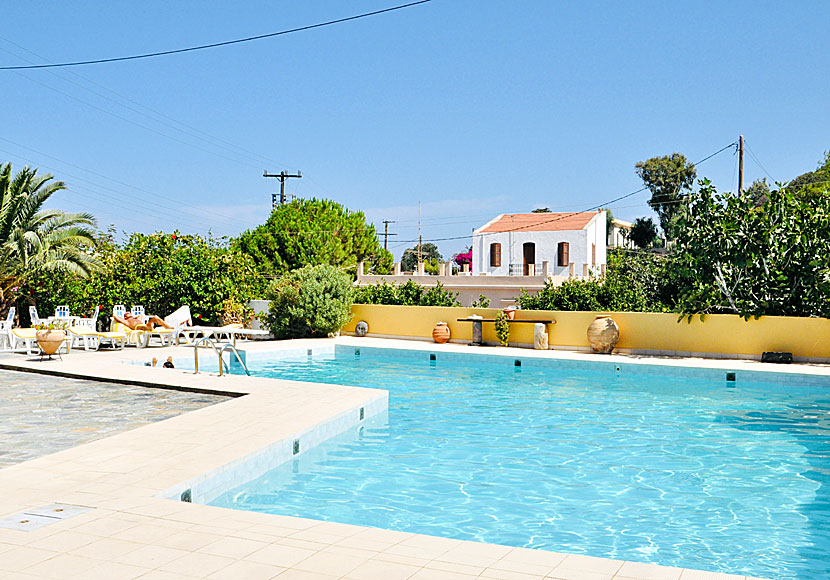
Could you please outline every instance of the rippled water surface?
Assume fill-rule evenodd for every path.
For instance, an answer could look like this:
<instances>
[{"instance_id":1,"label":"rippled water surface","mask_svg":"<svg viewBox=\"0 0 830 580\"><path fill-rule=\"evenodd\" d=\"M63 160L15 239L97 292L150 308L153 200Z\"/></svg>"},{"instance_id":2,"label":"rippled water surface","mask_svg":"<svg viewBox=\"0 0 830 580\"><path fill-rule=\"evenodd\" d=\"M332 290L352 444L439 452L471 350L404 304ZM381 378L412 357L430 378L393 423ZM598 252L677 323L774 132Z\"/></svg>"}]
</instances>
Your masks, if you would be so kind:
<instances>
[{"instance_id":1,"label":"rippled water surface","mask_svg":"<svg viewBox=\"0 0 830 580\"><path fill-rule=\"evenodd\" d=\"M282 378L384 388L390 391L389 412L216 499L216 505L471 540L772 578L824 579L830 577L830 392L827 387L792 385L783 377L780 384L736 382L589 370L514 367L512 358L501 364L384 357L356 357L349 351L344 357L264 364L258 373Z\"/></svg>"}]
</instances>

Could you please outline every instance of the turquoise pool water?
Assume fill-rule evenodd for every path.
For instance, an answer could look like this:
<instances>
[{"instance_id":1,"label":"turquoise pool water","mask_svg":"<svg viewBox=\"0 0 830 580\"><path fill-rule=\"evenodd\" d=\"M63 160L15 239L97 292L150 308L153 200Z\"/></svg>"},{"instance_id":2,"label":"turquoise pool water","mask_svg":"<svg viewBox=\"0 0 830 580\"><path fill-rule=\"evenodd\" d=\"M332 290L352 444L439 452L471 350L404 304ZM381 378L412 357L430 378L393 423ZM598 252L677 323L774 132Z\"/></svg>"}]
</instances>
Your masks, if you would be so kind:
<instances>
[{"instance_id":1,"label":"turquoise pool water","mask_svg":"<svg viewBox=\"0 0 830 580\"><path fill-rule=\"evenodd\" d=\"M755 375L739 372L735 382L726 382L723 371L647 367L544 362L498 357L449 357L440 352L432 362L428 352L394 354L394 350L338 348L337 355L301 357L283 362L248 360L254 374L338 384L382 387L390 392L388 417L372 420L217 498L212 505L327 520L455 538L772 578L825 579L830 572L830 387L781 376L776 382L758 382Z\"/></svg>"}]
</instances>

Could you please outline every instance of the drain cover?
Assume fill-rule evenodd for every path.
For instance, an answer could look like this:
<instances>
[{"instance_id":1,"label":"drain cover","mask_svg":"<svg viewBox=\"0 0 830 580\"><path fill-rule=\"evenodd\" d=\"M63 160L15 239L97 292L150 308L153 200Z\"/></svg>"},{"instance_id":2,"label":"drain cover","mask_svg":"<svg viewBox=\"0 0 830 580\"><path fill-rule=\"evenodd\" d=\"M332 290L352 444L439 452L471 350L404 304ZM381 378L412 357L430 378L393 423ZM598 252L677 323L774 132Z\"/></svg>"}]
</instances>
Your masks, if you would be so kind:
<instances>
[{"instance_id":1,"label":"drain cover","mask_svg":"<svg viewBox=\"0 0 830 580\"><path fill-rule=\"evenodd\" d=\"M64 504L51 504L40 508L34 508L22 513L11 515L0 519L0 528L22 531L28 531L35 530L40 528L94 509L89 507Z\"/></svg>"}]
</instances>

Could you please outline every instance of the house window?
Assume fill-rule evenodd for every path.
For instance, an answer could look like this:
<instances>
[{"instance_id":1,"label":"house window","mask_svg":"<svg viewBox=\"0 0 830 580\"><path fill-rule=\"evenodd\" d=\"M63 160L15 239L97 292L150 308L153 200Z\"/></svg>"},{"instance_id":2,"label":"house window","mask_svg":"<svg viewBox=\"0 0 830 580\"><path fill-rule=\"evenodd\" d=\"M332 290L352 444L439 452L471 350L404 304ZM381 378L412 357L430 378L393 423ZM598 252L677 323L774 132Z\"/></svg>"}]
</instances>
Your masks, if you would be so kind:
<instances>
[{"instance_id":1,"label":"house window","mask_svg":"<svg viewBox=\"0 0 830 580\"><path fill-rule=\"evenodd\" d=\"M569 242L559 242L558 247L558 267L564 267L569 265Z\"/></svg>"},{"instance_id":2,"label":"house window","mask_svg":"<svg viewBox=\"0 0 830 580\"><path fill-rule=\"evenodd\" d=\"M596 244L592 244L592 266L596 266Z\"/></svg>"},{"instance_id":3,"label":"house window","mask_svg":"<svg viewBox=\"0 0 830 580\"><path fill-rule=\"evenodd\" d=\"M490 243L490 267L501 267L501 243Z\"/></svg>"}]
</instances>

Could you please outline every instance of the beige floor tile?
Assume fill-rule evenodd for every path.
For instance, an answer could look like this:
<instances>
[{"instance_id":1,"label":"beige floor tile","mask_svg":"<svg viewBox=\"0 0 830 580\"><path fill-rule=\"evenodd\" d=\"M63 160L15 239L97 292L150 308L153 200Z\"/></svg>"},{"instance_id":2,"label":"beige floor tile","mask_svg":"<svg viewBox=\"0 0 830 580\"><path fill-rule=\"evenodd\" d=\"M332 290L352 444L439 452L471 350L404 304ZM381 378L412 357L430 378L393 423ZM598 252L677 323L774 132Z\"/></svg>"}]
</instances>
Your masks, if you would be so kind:
<instances>
[{"instance_id":1,"label":"beige floor tile","mask_svg":"<svg viewBox=\"0 0 830 580\"><path fill-rule=\"evenodd\" d=\"M73 577L73 580L133 580L150 571L146 568L128 565L114 562L99 563L95 567Z\"/></svg>"},{"instance_id":2,"label":"beige floor tile","mask_svg":"<svg viewBox=\"0 0 830 580\"><path fill-rule=\"evenodd\" d=\"M617 573L622 565L623 561L576 554L570 554L565 559L558 567L573 570L582 570L590 572L613 574Z\"/></svg>"},{"instance_id":3,"label":"beige floor tile","mask_svg":"<svg viewBox=\"0 0 830 580\"><path fill-rule=\"evenodd\" d=\"M475 580L479 577L477 575L473 575L434 569L422 568L410 576L409 580Z\"/></svg>"},{"instance_id":4,"label":"beige floor tile","mask_svg":"<svg viewBox=\"0 0 830 580\"><path fill-rule=\"evenodd\" d=\"M81 533L69 530L70 531L62 531L52 535L37 540L31 543L29 547L33 547L62 552L68 552L85 545L100 539L99 536Z\"/></svg>"},{"instance_id":5,"label":"beige floor tile","mask_svg":"<svg viewBox=\"0 0 830 580\"><path fill-rule=\"evenodd\" d=\"M616 574L616 577L625 579L631 578L639 580L679 580L683 570L679 568L659 566L654 564L631 562L624 562Z\"/></svg>"},{"instance_id":6,"label":"beige floor tile","mask_svg":"<svg viewBox=\"0 0 830 580\"><path fill-rule=\"evenodd\" d=\"M209 575L229 566L235 562L235 559L196 552L192 552L159 567L160 570L170 572L195 576L203 578Z\"/></svg>"},{"instance_id":7,"label":"beige floor tile","mask_svg":"<svg viewBox=\"0 0 830 580\"><path fill-rule=\"evenodd\" d=\"M555 566L548 564L541 564L522 562L518 562L502 558L487 568L483 574L490 575L497 578L502 576L491 574L496 571L503 572L514 572L529 575L544 576L553 570Z\"/></svg>"},{"instance_id":8,"label":"beige floor tile","mask_svg":"<svg viewBox=\"0 0 830 580\"><path fill-rule=\"evenodd\" d=\"M483 580L544 580L547 575L539 574L531 574L522 572L514 571L491 569L487 568L480 576Z\"/></svg>"},{"instance_id":9,"label":"beige floor tile","mask_svg":"<svg viewBox=\"0 0 830 580\"><path fill-rule=\"evenodd\" d=\"M212 580L271 580L287 569L260 563L243 561L238 561L212 574L207 579Z\"/></svg>"},{"instance_id":10,"label":"beige floor tile","mask_svg":"<svg viewBox=\"0 0 830 580\"><path fill-rule=\"evenodd\" d=\"M422 567L433 562L426 558L421 558L394 554L387 551L374 555L371 559L385 562L398 563L418 567Z\"/></svg>"},{"instance_id":11,"label":"beige floor tile","mask_svg":"<svg viewBox=\"0 0 830 580\"><path fill-rule=\"evenodd\" d=\"M26 573L46 578L63 579L84 573L100 564L100 560L93 559L69 554L60 554L56 556L40 563L25 569Z\"/></svg>"},{"instance_id":12,"label":"beige floor tile","mask_svg":"<svg viewBox=\"0 0 830 580\"><path fill-rule=\"evenodd\" d=\"M584 570L576 570L558 567L545 578L545 579L558 580L612 580L614 575L610 573L606 573L592 572Z\"/></svg>"},{"instance_id":13,"label":"beige floor tile","mask_svg":"<svg viewBox=\"0 0 830 580\"><path fill-rule=\"evenodd\" d=\"M22 546L11 551L5 552L0 560L0 570L12 572L19 572L57 556L58 552Z\"/></svg>"},{"instance_id":14,"label":"beige floor tile","mask_svg":"<svg viewBox=\"0 0 830 580\"><path fill-rule=\"evenodd\" d=\"M182 576L184 575L158 570L153 570L141 576L136 580L196 580L198 577L190 576Z\"/></svg>"},{"instance_id":15,"label":"beige floor tile","mask_svg":"<svg viewBox=\"0 0 830 580\"><path fill-rule=\"evenodd\" d=\"M269 545L269 543L232 537L225 537L198 549L199 552L236 559L241 559Z\"/></svg>"},{"instance_id":16,"label":"beige floor tile","mask_svg":"<svg viewBox=\"0 0 830 580\"><path fill-rule=\"evenodd\" d=\"M541 550L516 548L504 556L500 561L504 561L531 564L535 565L556 567L563 562L567 555L560 553Z\"/></svg>"},{"instance_id":17,"label":"beige floor tile","mask_svg":"<svg viewBox=\"0 0 830 580\"><path fill-rule=\"evenodd\" d=\"M142 544L111 538L101 538L70 551L75 555L101 560L118 561L125 555L142 547Z\"/></svg>"},{"instance_id":18,"label":"beige floor tile","mask_svg":"<svg viewBox=\"0 0 830 580\"><path fill-rule=\"evenodd\" d=\"M119 560L123 563L138 566L142 566L153 569L159 568L189 553L185 551L160 546L146 545L125 555Z\"/></svg>"},{"instance_id":19,"label":"beige floor tile","mask_svg":"<svg viewBox=\"0 0 830 580\"><path fill-rule=\"evenodd\" d=\"M255 562L263 563L281 567L290 568L315 553L314 551L306 549L289 546L284 546L273 544L261 549L247 556L244 560Z\"/></svg>"},{"instance_id":20,"label":"beige floor tile","mask_svg":"<svg viewBox=\"0 0 830 580\"><path fill-rule=\"evenodd\" d=\"M158 541L158 544L166 547L188 551L196 551L225 537L220 535L199 532L192 529L172 531L169 536Z\"/></svg>"},{"instance_id":21,"label":"beige floor tile","mask_svg":"<svg viewBox=\"0 0 830 580\"><path fill-rule=\"evenodd\" d=\"M371 560L362 564L358 567L350 572L345 578L352 580L406 580L421 568L412 566L375 560Z\"/></svg>"},{"instance_id":22,"label":"beige floor tile","mask_svg":"<svg viewBox=\"0 0 830 580\"><path fill-rule=\"evenodd\" d=\"M481 566L473 566L469 565L438 561L432 561L425 565L425 567L436 570L451 572L469 575L479 575L486 569Z\"/></svg>"},{"instance_id":23,"label":"beige floor tile","mask_svg":"<svg viewBox=\"0 0 830 580\"><path fill-rule=\"evenodd\" d=\"M323 551L312 555L300 562L296 564L293 568L324 574L338 576L345 576L360 565L368 560L368 558L343 555Z\"/></svg>"},{"instance_id":24,"label":"beige floor tile","mask_svg":"<svg viewBox=\"0 0 830 580\"><path fill-rule=\"evenodd\" d=\"M274 580L338 580L342 577L302 570L292 569L288 569L277 576Z\"/></svg>"}]
</instances>

